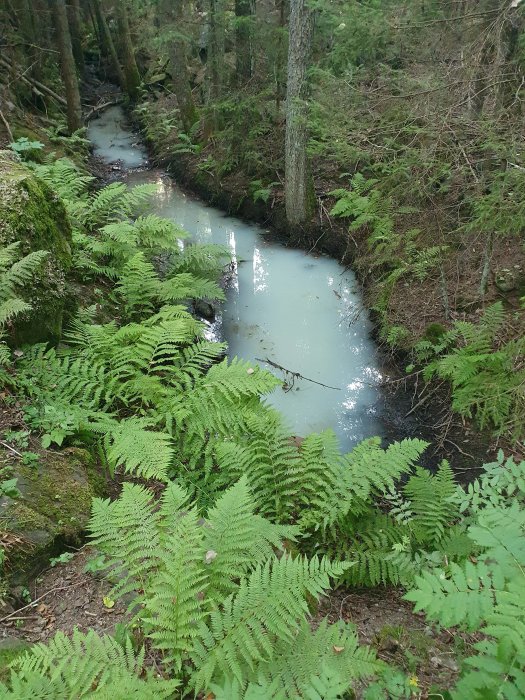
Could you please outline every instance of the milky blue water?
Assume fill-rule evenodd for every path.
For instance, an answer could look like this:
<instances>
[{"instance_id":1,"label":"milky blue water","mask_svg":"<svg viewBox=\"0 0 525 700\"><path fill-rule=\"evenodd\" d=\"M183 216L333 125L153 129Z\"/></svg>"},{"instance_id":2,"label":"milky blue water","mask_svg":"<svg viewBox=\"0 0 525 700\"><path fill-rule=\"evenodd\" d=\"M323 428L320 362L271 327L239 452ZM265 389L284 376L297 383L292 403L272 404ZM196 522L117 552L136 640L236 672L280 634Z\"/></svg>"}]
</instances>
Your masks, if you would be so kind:
<instances>
[{"instance_id":1,"label":"milky blue water","mask_svg":"<svg viewBox=\"0 0 525 700\"><path fill-rule=\"evenodd\" d=\"M97 155L122 167L122 179L132 185L149 182L156 184L156 194L151 203L151 210L161 216L170 218L189 232L194 240L203 243L214 242L228 246L235 264L220 318L208 328L208 336L227 340L230 355L250 360L266 359L316 381L334 388L327 388L302 379L287 383L268 397L268 401L283 412L292 434L303 436L310 432L332 427L346 450L365 437L382 433L379 413L381 373L376 348L370 336L371 327L354 274L330 258L287 248L269 240L265 229L230 216L183 192L161 169L146 169L147 157L143 146L126 124L122 111L117 107L109 109L89 126L89 135ZM284 381L287 376L261 362Z\"/></svg>"}]
</instances>

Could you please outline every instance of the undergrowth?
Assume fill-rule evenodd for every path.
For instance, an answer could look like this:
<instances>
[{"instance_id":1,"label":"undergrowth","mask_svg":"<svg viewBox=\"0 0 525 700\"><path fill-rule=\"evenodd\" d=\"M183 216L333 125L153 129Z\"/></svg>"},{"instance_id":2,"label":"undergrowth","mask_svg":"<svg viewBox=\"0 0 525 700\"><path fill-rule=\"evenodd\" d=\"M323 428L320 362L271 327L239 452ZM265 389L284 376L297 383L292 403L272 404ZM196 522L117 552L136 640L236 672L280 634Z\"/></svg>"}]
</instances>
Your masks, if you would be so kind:
<instances>
[{"instance_id":1,"label":"undergrowth","mask_svg":"<svg viewBox=\"0 0 525 700\"><path fill-rule=\"evenodd\" d=\"M447 689L453 698L521 697L525 670L522 620L525 465L502 459L485 467L482 477L467 489L459 488L446 461L433 474L417 465L426 443L413 439L383 447L375 437L342 455L332 430L309 435L298 448L280 415L263 401L280 383L272 374L250 363L225 356L226 346L205 340L205 325L190 314L192 299L221 300L223 293L216 281L228 255L220 247L192 245L174 224L146 213L151 190L114 184L96 192L72 162L61 160L32 166L63 198L74 229L75 273L82 282L104 282L107 293L96 306L82 308L57 348L34 344L13 360L6 349L1 357L11 389L21 398L26 422L47 449L76 444L88 447L110 473L130 474L116 500L94 500L89 530L113 587L112 596L128 601L132 618L125 641L76 632L71 640L60 633L47 645L39 645L13 663L11 679L0 689L4 698L137 697L189 697L194 693L225 699L344 698L358 680L369 698L406 697L419 692L359 643L353 625L323 621L311 627L317 601L335 585L359 586L402 585L409 590L407 597L432 620L484 633L455 688ZM510 410L505 397L516 403L516 384L505 385L496 396L497 374L510 369L492 348L502 321L497 306L487 313L481 328L461 323L437 342L419 347L431 361L428 371L454 380L460 398L466 379L477 378L479 398L464 397L457 409L495 423L496 411ZM4 325L25 309L18 295L45 253L14 262L17 247L10 247L2 256L1 305ZM371 194L372 183L354 178L354 194L372 231L370 245L390 256L389 214ZM424 274L425 268L412 263L402 274ZM340 213L344 215L348 194L341 193ZM150 668L150 654L155 654L156 672ZM507 381L516 382L518 366Z\"/></svg>"}]
</instances>

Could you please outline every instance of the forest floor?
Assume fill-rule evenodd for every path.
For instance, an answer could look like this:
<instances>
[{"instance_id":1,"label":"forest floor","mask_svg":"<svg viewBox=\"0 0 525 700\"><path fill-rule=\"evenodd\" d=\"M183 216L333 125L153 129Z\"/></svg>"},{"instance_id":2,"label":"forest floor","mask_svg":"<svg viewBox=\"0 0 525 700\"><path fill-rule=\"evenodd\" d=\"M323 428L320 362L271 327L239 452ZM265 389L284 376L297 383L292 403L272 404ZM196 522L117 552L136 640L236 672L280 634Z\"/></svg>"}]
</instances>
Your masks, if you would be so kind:
<instances>
[{"instance_id":1,"label":"forest floor","mask_svg":"<svg viewBox=\"0 0 525 700\"><path fill-rule=\"evenodd\" d=\"M361 643L375 647L379 657L416 679L423 698L428 696L429 689L449 686L459 673L459 661L467 652L475 640L473 636L443 629L437 631L426 624L423 616L413 613L410 604L402 600L403 590L384 588L350 590L341 588L322 599L317 614L312 621L313 626L325 615L331 623L342 619L355 625ZM25 594L32 601L17 610L5 611L0 615L0 648L3 640L21 640L30 644L49 641L59 630L70 635L76 627L85 632L93 628L98 634L118 632L118 625L129 619L125 603L112 601L109 596L111 584L99 576L86 571L86 564L97 555L91 547L86 546L74 553L69 562L53 564L30 584ZM148 654L151 664L156 663L155 654Z\"/></svg>"}]
</instances>

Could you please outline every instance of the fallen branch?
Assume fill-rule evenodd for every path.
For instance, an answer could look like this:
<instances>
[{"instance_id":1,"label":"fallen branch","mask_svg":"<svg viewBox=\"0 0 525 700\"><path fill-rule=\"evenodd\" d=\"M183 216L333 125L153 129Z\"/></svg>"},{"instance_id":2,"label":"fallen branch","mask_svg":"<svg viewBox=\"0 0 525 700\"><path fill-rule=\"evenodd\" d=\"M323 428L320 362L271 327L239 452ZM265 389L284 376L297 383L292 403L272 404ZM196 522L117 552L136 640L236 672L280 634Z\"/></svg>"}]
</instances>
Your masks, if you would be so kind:
<instances>
[{"instance_id":1,"label":"fallen branch","mask_svg":"<svg viewBox=\"0 0 525 700\"><path fill-rule=\"evenodd\" d=\"M86 122L90 120L94 116L103 110L111 106L119 105L121 101L120 99L116 99L101 104L94 107L89 111L85 117Z\"/></svg>"},{"instance_id":2,"label":"fallen branch","mask_svg":"<svg viewBox=\"0 0 525 700\"><path fill-rule=\"evenodd\" d=\"M10 126L8 122L4 116L1 110L0 111L0 119L3 123L6 129L9 140L12 142L14 141L13 133L12 132Z\"/></svg>"},{"instance_id":3,"label":"fallen branch","mask_svg":"<svg viewBox=\"0 0 525 700\"><path fill-rule=\"evenodd\" d=\"M56 587L49 590L28 604L1 618L0 619L0 623L1 623L18 615L22 611L35 606L38 602L48 595L55 592L68 589L75 586L80 585L85 582L83 580L72 583L67 584L69 585Z\"/></svg>"},{"instance_id":4,"label":"fallen branch","mask_svg":"<svg viewBox=\"0 0 525 700\"><path fill-rule=\"evenodd\" d=\"M283 372L288 375L292 378L292 384L287 390L291 389L296 378L297 379L301 379L321 386L327 388L334 390L342 390L338 387L335 387L327 385L323 383L309 378L304 376L297 372L294 372L268 359L256 358L254 359L259 362L265 363Z\"/></svg>"},{"instance_id":5,"label":"fallen branch","mask_svg":"<svg viewBox=\"0 0 525 700\"><path fill-rule=\"evenodd\" d=\"M23 457L23 455L18 451L12 447L7 443L2 441L0 441L0 445L1 445L15 454L20 457Z\"/></svg>"},{"instance_id":6,"label":"fallen branch","mask_svg":"<svg viewBox=\"0 0 525 700\"><path fill-rule=\"evenodd\" d=\"M66 99L61 96L39 81L29 77L20 72L18 76L22 81L32 87L37 95L42 96L43 92L64 106L67 106ZM0 64L9 70L20 69L15 63L11 64L8 59L0 56Z\"/></svg>"}]
</instances>

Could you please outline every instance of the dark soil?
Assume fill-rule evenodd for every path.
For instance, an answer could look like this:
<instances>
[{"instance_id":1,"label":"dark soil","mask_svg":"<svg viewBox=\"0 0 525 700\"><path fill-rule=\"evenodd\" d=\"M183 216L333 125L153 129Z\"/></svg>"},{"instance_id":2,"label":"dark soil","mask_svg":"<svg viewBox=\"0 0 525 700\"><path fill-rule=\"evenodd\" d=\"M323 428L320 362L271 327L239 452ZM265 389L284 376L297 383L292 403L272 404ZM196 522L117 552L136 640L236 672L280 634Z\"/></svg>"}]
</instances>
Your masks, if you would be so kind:
<instances>
[{"instance_id":1,"label":"dark soil","mask_svg":"<svg viewBox=\"0 0 525 700\"><path fill-rule=\"evenodd\" d=\"M402 599L403 592L398 589L377 588L350 591L346 589L335 590L329 597L322 600L318 613L318 618L327 617L331 623L342 619L355 625L360 643L369 645L376 649L379 658L402 671L416 681L422 698L427 698L430 690L450 688L458 677L462 658L468 655L472 644L478 639L474 636L429 626L422 615L414 614L409 603Z\"/></svg>"},{"instance_id":2,"label":"dark soil","mask_svg":"<svg viewBox=\"0 0 525 700\"><path fill-rule=\"evenodd\" d=\"M17 637L31 643L46 641L51 638L60 630L70 635L76 627L85 632L92 628L99 634L114 632L116 624L126 619L126 606L120 602L115 602L107 597L111 587L110 583L85 571L86 564L93 556L93 552L88 546L75 553L71 560L63 565L59 563L43 572L25 591L15 591L24 598L30 598L29 602L15 610L9 610L0 616L0 637Z\"/></svg>"}]
</instances>

